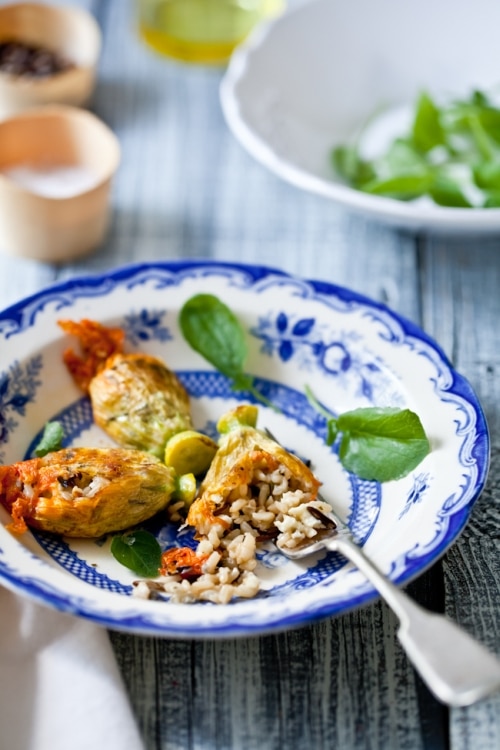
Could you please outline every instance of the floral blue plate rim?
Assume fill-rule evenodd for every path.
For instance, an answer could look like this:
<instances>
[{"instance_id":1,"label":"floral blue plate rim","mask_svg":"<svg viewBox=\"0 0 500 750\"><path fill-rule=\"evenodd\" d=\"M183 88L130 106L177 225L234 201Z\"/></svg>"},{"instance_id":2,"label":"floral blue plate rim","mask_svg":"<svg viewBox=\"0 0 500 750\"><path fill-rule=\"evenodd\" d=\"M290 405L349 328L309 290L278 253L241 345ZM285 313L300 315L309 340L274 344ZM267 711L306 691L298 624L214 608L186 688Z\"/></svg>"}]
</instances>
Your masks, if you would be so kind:
<instances>
[{"instance_id":1,"label":"floral blue plate rim","mask_svg":"<svg viewBox=\"0 0 500 750\"><path fill-rule=\"evenodd\" d=\"M392 579L401 584L420 574L446 551L463 529L487 478L490 448L486 421L477 397L467 380L453 369L442 349L420 328L382 304L333 283L298 278L275 268L237 263L193 260L141 263L57 283L0 312L0 337L4 354L0 372L0 460L8 464L26 457L48 418L64 418L71 441L95 440L90 408L76 391L59 359L67 342L57 324L58 319L92 317L124 326L129 345L164 357L189 389L200 428L209 430L223 409L251 396L232 392L228 382L189 348L180 335L176 315L185 299L201 290L216 293L239 315L249 338L248 370L257 378L260 389L281 407L280 414L259 406L260 418L292 444L286 446L313 460L325 494L349 523L367 552ZM9 517L2 509L0 532L0 579L8 588L45 605L117 630L171 637L230 637L279 631L347 611L375 598L374 590L355 569L333 554L303 564L285 562L271 549L262 553L263 590L256 599L221 605L143 601L130 596L132 575L111 561L106 545L55 539L30 532L17 540L3 528ZM341 468L335 450L326 446L324 421L310 407L302 389L306 381L333 412L368 405L407 405L419 413L433 445L430 456L405 479L380 486L351 476ZM157 530L161 544L181 543L183 534L167 525Z\"/></svg>"}]
</instances>

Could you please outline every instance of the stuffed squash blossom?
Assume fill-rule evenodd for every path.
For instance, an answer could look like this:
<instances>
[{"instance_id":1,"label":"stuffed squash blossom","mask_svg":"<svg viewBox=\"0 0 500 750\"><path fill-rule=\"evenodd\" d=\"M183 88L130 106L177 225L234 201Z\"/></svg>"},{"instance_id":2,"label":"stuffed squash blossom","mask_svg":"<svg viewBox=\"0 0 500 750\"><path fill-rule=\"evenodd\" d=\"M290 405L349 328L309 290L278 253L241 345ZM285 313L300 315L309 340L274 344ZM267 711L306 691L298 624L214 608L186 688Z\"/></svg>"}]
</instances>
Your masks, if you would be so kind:
<instances>
[{"instance_id":1,"label":"stuffed squash blossom","mask_svg":"<svg viewBox=\"0 0 500 750\"><path fill-rule=\"evenodd\" d=\"M264 432L256 428L257 410L253 405L238 406L223 416L218 423L220 435L218 450L201 484L196 498L189 508L187 524L194 527L198 544L195 550L187 548L173 548L164 553L161 586L173 601L190 602L203 600L225 604L233 598L251 598L260 590L260 579L256 573L258 545L271 540L283 549L293 547L317 535L328 522L326 515L332 508L317 496L320 482L300 459L287 451ZM136 591L136 596L148 596L148 583L143 581Z\"/></svg>"},{"instance_id":2,"label":"stuffed squash blossom","mask_svg":"<svg viewBox=\"0 0 500 750\"><path fill-rule=\"evenodd\" d=\"M23 533L28 526L41 530L71 537L99 537L107 533L125 529L142 522L167 507L172 500L177 498L179 483L174 471L155 457L141 451L119 448L67 448L49 453L43 457L31 459L0 468L0 502L11 514L12 522L8 528L15 533Z\"/></svg>"},{"instance_id":3,"label":"stuffed squash blossom","mask_svg":"<svg viewBox=\"0 0 500 750\"><path fill-rule=\"evenodd\" d=\"M64 361L75 381L83 391L89 395L92 405L94 420L109 436L121 446L147 451L160 458L164 457L166 444L173 435L192 428L189 396L177 377L160 359L146 354L123 352L124 332L119 328L108 328L92 320L58 322L64 331L78 338L82 352L78 354L69 348L64 354Z\"/></svg>"}]
</instances>

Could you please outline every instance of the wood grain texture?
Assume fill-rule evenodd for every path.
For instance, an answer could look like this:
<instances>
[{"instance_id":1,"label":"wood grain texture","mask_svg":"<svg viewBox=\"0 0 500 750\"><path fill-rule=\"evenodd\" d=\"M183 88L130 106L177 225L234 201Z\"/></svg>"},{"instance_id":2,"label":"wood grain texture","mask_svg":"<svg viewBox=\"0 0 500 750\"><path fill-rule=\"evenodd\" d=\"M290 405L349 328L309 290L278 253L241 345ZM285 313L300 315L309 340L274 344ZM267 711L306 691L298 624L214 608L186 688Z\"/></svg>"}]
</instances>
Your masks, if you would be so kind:
<instances>
[{"instance_id":1,"label":"wood grain texture","mask_svg":"<svg viewBox=\"0 0 500 750\"><path fill-rule=\"evenodd\" d=\"M198 257L275 265L290 272L343 285L385 303L426 329L473 385L484 404L494 448L490 479L462 536L439 563L408 587L412 595L431 609L443 609L497 653L500 649L500 556L499 552L500 456L500 240L429 238L396 231L343 211L331 203L286 185L253 161L234 140L224 123L217 96L222 71L179 65L152 54L136 37L132 1L80 0L96 14L105 37L93 110L117 132L122 148L122 163L113 189L113 218L108 238L98 253L83 262L57 267L0 257L0 297L4 306L56 280L99 271L136 261ZM432 698L411 667L396 639L397 622L384 604L376 602L357 611L292 632L240 640L199 641L142 638L114 632L110 635L148 750L448 750L496 750L500 745L500 696L471 707L449 712Z\"/></svg>"},{"instance_id":2,"label":"wood grain texture","mask_svg":"<svg viewBox=\"0 0 500 750\"><path fill-rule=\"evenodd\" d=\"M150 748L246 748L250 750L288 748L292 750L303 748L425 748L420 736L420 717L415 702L415 676L406 659L394 642L395 620L383 605L375 604L353 614L280 635L249 639L200 642L140 639L114 633L111 637L125 674L130 676L131 698L141 722L141 726ZM162 706L161 712L151 713L150 708L155 701Z\"/></svg>"},{"instance_id":3,"label":"wood grain texture","mask_svg":"<svg viewBox=\"0 0 500 750\"><path fill-rule=\"evenodd\" d=\"M500 471L500 403L499 352L500 336L497 322L500 318L500 239L463 239L452 242L434 238L421 243L424 319L427 330L438 339L459 371L466 376L480 398L489 426L492 447L491 466L488 480L484 491L472 510L470 520L459 539L446 554L443 565L445 574L446 612L494 652L500 656ZM500 747L500 694L469 708L453 710L451 714L451 747L458 750Z\"/></svg>"}]
</instances>

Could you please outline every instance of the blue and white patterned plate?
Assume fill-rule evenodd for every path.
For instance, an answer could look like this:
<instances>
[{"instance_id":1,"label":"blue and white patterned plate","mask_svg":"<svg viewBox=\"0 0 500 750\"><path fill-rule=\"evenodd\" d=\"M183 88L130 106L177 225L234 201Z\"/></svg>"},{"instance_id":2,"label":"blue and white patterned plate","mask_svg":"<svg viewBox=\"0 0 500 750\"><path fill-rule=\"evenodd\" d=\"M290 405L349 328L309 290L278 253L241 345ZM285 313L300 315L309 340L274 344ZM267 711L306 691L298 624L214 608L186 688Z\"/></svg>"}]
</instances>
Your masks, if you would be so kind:
<instances>
[{"instance_id":1,"label":"blue and white patterned plate","mask_svg":"<svg viewBox=\"0 0 500 750\"><path fill-rule=\"evenodd\" d=\"M69 343L56 321L89 317L108 325L121 325L126 331L128 347L160 356L176 371L191 395L193 418L197 427L210 433L219 415L239 401L251 400L248 395L232 392L228 382L187 346L179 331L178 313L184 302L196 292L213 292L237 314L247 333L249 351L247 371L256 377L259 389L281 408L277 411L259 406L259 426L268 428L289 448L310 461L323 484L322 493L348 522L371 558L396 582L405 582L422 572L447 549L463 528L486 479L489 457L488 433L482 410L469 384L453 370L440 348L415 326L379 304L333 285L291 277L277 270L244 265L193 261L134 265L100 276L75 279L49 288L0 313L1 366L0 371L0 462L10 464L29 456L47 420L58 419L63 423L67 445L107 445L110 441L93 425L90 404L76 389L62 362L62 353ZM319 554L309 561L289 562L271 546L260 554L259 573L264 585L257 599L222 605L144 601L131 597L133 574L113 560L107 540L68 540L30 531L18 538L6 531L9 515L0 508L0 580L6 586L41 603L115 629L169 637L228 637L281 630L349 610L375 597L375 592L359 572L335 554ZM334 448L326 446L324 420L311 408L303 392L306 384L333 414L368 405L408 407L418 413L433 446L430 455L405 479L380 485L349 475L340 464ZM168 524L154 528L162 545L193 543L190 534Z\"/></svg>"}]
</instances>

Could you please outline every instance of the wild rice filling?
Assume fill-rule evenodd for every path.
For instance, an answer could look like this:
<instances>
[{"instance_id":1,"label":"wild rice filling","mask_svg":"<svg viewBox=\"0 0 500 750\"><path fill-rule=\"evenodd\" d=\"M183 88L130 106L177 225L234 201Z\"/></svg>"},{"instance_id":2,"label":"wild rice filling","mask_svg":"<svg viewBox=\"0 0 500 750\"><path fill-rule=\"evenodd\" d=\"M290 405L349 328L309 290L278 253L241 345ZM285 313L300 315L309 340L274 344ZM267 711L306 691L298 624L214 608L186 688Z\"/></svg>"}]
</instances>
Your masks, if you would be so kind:
<instances>
[{"instance_id":1,"label":"wild rice filling","mask_svg":"<svg viewBox=\"0 0 500 750\"><path fill-rule=\"evenodd\" d=\"M179 574L161 576L153 582L141 581L136 584L133 595L148 599L154 591L168 594L172 602L184 602L207 601L224 604L235 598L252 598L259 592L260 580L254 571L257 565L257 550L260 543L272 539L280 549L293 548L302 542L315 536L325 525L322 515L332 510L326 502L313 498L312 494L302 490L288 468L280 463L275 471L267 471L265 466L256 464L249 482L235 487L224 497L220 495L215 498L216 507L211 518L197 528L199 542L194 555L201 560L200 570L201 574L192 580Z\"/></svg>"}]
</instances>

